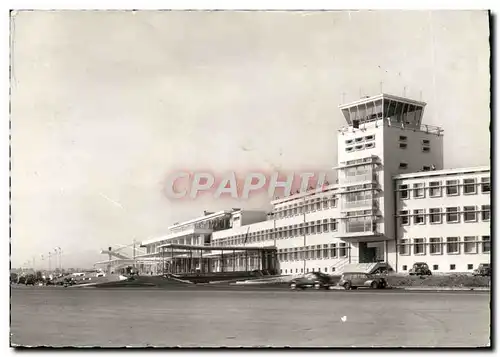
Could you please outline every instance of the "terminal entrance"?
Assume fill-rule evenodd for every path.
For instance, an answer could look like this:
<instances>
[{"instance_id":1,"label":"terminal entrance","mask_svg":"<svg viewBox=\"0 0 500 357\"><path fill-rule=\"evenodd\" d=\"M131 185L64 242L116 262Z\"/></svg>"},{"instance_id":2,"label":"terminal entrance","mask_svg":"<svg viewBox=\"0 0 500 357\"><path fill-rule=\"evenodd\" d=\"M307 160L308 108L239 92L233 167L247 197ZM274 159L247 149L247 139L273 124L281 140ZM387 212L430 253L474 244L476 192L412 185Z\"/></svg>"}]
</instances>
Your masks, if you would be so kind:
<instances>
[{"instance_id":1,"label":"terminal entrance","mask_svg":"<svg viewBox=\"0 0 500 357\"><path fill-rule=\"evenodd\" d=\"M368 263L385 262L385 243L383 240L378 242L359 242L359 263Z\"/></svg>"}]
</instances>

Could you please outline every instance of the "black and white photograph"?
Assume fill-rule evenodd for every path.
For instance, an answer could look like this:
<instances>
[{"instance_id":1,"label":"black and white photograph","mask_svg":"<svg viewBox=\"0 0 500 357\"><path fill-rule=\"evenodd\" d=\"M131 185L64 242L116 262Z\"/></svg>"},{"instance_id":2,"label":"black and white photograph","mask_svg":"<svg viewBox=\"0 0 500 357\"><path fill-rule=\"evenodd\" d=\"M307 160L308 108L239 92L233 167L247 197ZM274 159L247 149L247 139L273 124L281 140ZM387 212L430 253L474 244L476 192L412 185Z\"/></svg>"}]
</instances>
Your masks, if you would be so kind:
<instances>
[{"instance_id":1,"label":"black and white photograph","mask_svg":"<svg viewBox=\"0 0 500 357\"><path fill-rule=\"evenodd\" d=\"M46 347L161 348L445 348L490 349L493 343L492 272L493 111L492 80L494 14L487 9L326 9L322 10L152 9L20 9L9 11L9 188L10 349Z\"/></svg>"}]
</instances>

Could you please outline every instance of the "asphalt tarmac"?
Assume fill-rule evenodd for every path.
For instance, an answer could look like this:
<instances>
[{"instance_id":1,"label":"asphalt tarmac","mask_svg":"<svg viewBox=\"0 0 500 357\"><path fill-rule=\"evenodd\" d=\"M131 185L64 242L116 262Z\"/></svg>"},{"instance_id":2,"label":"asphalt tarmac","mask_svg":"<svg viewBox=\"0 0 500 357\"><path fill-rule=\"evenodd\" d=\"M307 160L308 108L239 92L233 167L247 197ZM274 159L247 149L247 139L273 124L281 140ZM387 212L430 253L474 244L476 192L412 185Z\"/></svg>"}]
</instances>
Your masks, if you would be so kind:
<instances>
[{"instance_id":1,"label":"asphalt tarmac","mask_svg":"<svg viewBox=\"0 0 500 357\"><path fill-rule=\"evenodd\" d=\"M490 327L490 294L482 292L426 292L358 290L354 291L291 291L283 289L187 289L171 290L130 288L126 289L106 289L22 288L14 287L11 291L11 344L25 346L58 346L143 347L147 346L170 347L178 346L187 347L268 347L476 347L489 345Z\"/></svg>"}]
</instances>

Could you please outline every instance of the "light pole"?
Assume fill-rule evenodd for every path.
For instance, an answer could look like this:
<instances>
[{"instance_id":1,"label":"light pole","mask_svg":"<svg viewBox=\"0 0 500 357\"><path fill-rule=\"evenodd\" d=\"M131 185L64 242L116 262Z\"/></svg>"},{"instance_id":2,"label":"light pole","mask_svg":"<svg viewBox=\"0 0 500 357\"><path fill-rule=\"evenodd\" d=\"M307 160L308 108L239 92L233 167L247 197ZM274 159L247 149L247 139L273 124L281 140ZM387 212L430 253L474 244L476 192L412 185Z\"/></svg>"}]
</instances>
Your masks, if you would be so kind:
<instances>
[{"instance_id":1,"label":"light pole","mask_svg":"<svg viewBox=\"0 0 500 357\"><path fill-rule=\"evenodd\" d=\"M57 248L59 252L59 262L60 272L62 273L63 268L62 261L62 251L61 247L57 247Z\"/></svg>"},{"instance_id":2,"label":"light pole","mask_svg":"<svg viewBox=\"0 0 500 357\"><path fill-rule=\"evenodd\" d=\"M55 255L54 253L55 259L55 266L54 271L56 272L58 269L58 250L59 249L55 248L54 249Z\"/></svg>"},{"instance_id":3,"label":"light pole","mask_svg":"<svg viewBox=\"0 0 500 357\"><path fill-rule=\"evenodd\" d=\"M48 252L48 259L49 271L49 275L51 271L51 257L52 253L50 252Z\"/></svg>"}]
</instances>

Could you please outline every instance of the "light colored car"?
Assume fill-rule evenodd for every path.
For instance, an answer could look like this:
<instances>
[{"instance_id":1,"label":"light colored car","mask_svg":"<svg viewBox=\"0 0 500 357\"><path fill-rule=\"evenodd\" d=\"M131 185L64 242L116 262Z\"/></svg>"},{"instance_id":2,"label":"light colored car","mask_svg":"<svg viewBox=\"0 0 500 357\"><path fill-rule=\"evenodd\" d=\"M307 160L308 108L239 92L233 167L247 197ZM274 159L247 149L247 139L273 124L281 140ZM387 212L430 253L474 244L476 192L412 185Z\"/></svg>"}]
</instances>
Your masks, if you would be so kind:
<instances>
[{"instance_id":1,"label":"light colored car","mask_svg":"<svg viewBox=\"0 0 500 357\"><path fill-rule=\"evenodd\" d=\"M383 277L365 273L355 273L346 273L342 274L339 284L341 286L346 290L356 289L359 287L364 287L376 289L382 289L387 287L387 280Z\"/></svg>"}]
</instances>

